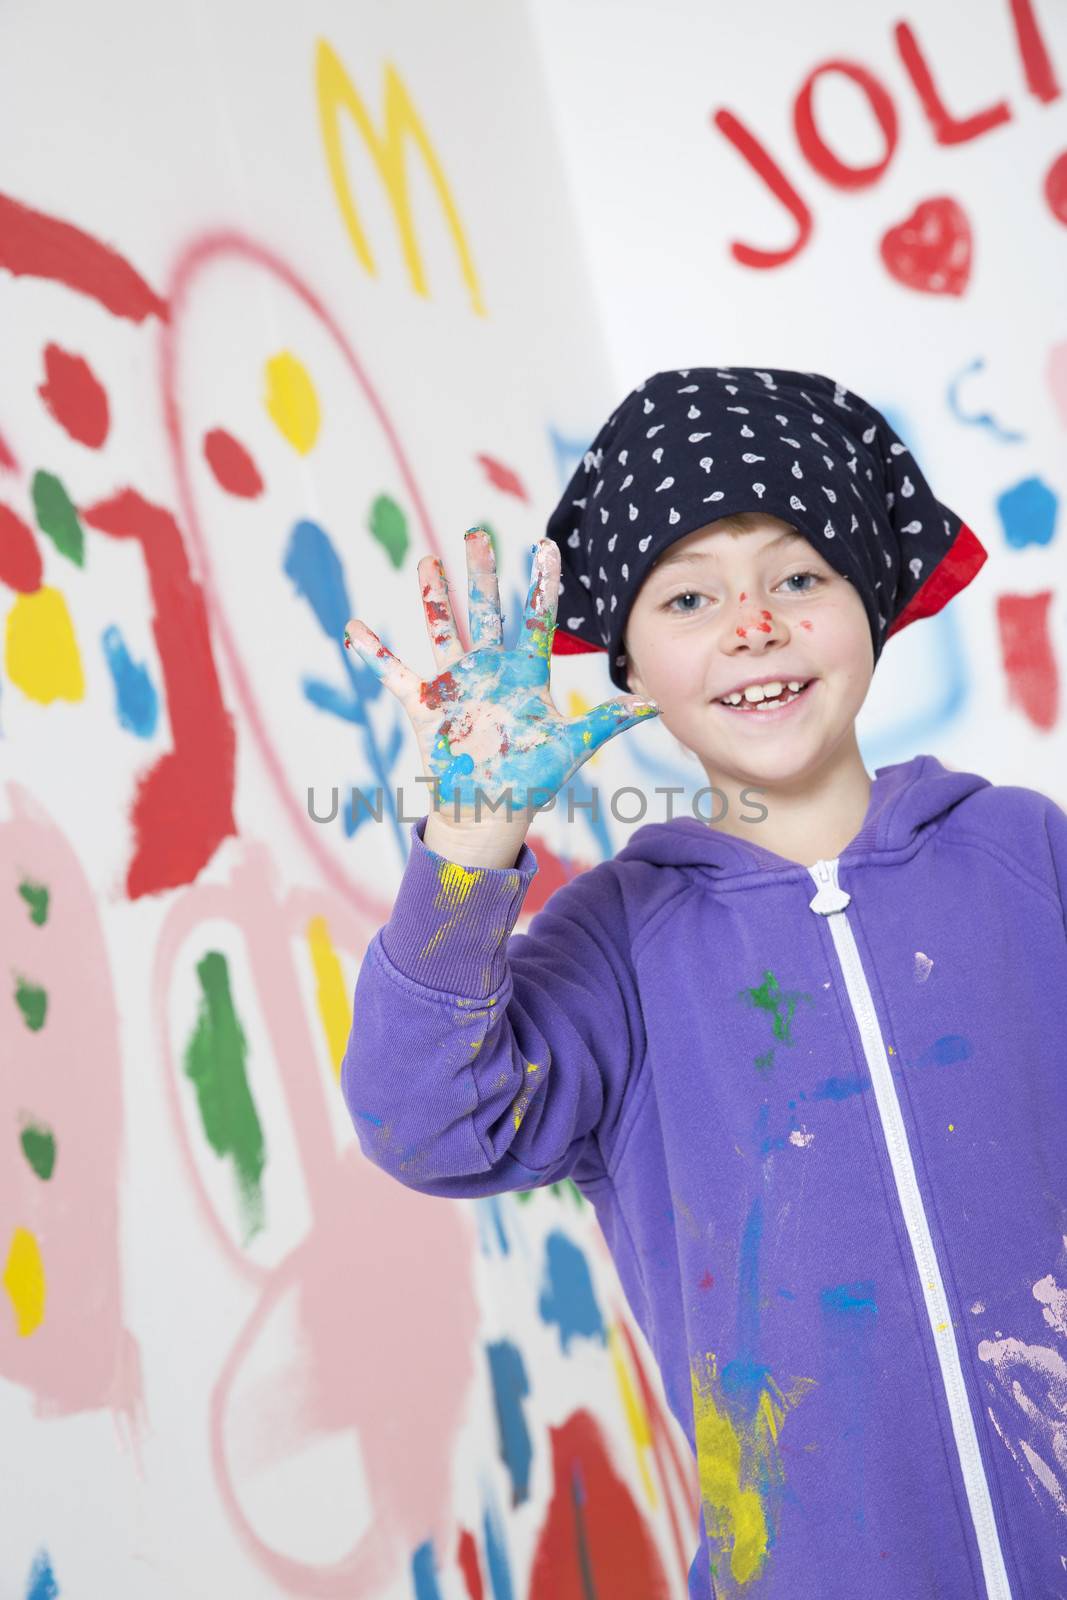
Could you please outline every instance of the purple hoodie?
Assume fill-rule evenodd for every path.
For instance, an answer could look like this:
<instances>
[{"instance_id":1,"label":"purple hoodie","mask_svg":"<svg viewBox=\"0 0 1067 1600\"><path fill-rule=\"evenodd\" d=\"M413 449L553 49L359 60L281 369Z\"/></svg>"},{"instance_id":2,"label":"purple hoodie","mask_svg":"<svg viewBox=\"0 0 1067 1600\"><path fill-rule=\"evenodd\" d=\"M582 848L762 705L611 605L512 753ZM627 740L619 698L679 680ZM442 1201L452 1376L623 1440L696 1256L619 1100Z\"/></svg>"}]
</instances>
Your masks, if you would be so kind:
<instances>
[{"instance_id":1,"label":"purple hoodie","mask_svg":"<svg viewBox=\"0 0 1067 1600\"><path fill-rule=\"evenodd\" d=\"M702 1538L689 1575L690 1597L765 1600L1066 1600L1067 1578L1067 814L1036 790L1000 785L925 756L877 769L864 826L838 858L805 867L687 816L638 828L622 851L558 888L522 935L512 932L538 861L527 844L512 868L466 872L425 847L420 819L390 920L370 942L357 983L342 1088L364 1155L404 1184L433 1196L479 1196L572 1178L594 1206L631 1308L659 1364L669 1405L692 1445L701 1484Z\"/></svg>"}]
</instances>

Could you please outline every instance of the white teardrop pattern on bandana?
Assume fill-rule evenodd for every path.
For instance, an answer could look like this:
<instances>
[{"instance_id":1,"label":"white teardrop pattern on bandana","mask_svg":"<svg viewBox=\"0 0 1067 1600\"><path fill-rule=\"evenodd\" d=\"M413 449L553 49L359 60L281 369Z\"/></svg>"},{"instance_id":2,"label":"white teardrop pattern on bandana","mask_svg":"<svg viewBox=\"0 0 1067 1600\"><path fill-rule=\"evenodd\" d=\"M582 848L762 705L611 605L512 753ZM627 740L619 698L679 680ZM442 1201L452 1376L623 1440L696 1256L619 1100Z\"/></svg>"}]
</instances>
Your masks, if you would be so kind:
<instances>
[{"instance_id":1,"label":"white teardrop pattern on bandana","mask_svg":"<svg viewBox=\"0 0 1067 1600\"><path fill-rule=\"evenodd\" d=\"M672 507L669 514L669 523L673 525L674 524L681 520L680 514L676 509Z\"/></svg>"},{"instance_id":2,"label":"white teardrop pattern on bandana","mask_svg":"<svg viewBox=\"0 0 1067 1600\"><path fill-rule=\"evenodd\" d=\"M582 624L583 619L580 617L567 617L567 627L570 629L578 629Z\"/></svg>"},{"instance_id":3,"label":"white teardrop pattern on bandana","mask_svg":"<svg viewBox=\"0 0 1067 1600\"><path fill-rule=\"evenodd\" d=\"M794 459L791 470L793 476L798 479L803 479L803 473L798 462Z\"/></svg>"},{"instance_id":4,"label":"white teardrop pattern on bandana","mask_svg":"<svg viewBox=\"0 0 1067 1600\"><path fill-rule=\"evenodd\" d=\"M711 436L710 431L691 433L688 437L688 442L694 443L699 442Z\"/></svg>"},{"instance_id":5,"label":"white teardrop pattern on bandana","mask_svg":"<svg viewBox=\"0 0 1067 1600\"><path fill-rule=\"evenodd\" d=\"M573 505L582 509L585 509L587 502L586 497L572 501Z\"/></svg>"},{"instance_id":6,"label":"white teardrop pattern on bandana","mask_svg":"<svg viewBox=\"0 0 1067 1600\"><path fill-rule=\"evenodd\" d=\"M835 464L833 460L830 456L824 454L823 459L828 470L834 470Z\"/></svg>"},{"instance_id":7,"label":"white teardrop pattern on bandana","mask_svg":"<svg viewBox=\"0 0 1067 1600\"><path fill-rule=\"evenodd\" d=\"M915 492L914 485L906 474L905 475L901 485L901 495L906 498L911 497Z\"/></svg>"},{"instance_id":8,"label":"white teardrop pattern on bandana","mask_svg":"<svg viewBox=\"0 0 1067 1600\"><path fill-rule=\"evenodd\" d=\"M616 608L617 600L615 595L613 593L611 597L611 602L609 610L613 613Z\"/></svg>"},{"instance_id":9,"label":"white teardrop pattern on bandana","mask_svg":"<svg viewBox=\"0 0 1067 1600\"><path fill-rule=\"evenodd\" d=\"M835 531L831 522L828 520L823 530L825 537L830 538L835 537Z\"/></svg>"},{"instance_id":10,"label":"white teardrop pattern on bandana","mask_svg":"<svg viewBox=\"0 0 1067 1600\"><path fill-rule=\"evenodd\" d=\"M747 424L743 424L740 432L741 436L749 438L755 437L754 432Z\"/></svg>"},{"instance_id":11,"label":"white teardrop pattern on bandana","mask_svg":"<svg viewBox=\"0 0 1067 1600\"><path fill-rule=\"evenodd\" d=\"M823 424L824 418L813 411L811 415L812 415L812 420L817 424Z\"/></svg>"},{"instance_id":12,"label":"white teardrop pattern on bandana","mask_svg":"<svg viewBox=\"0 0 1067 1600\"><path fill-rule=\"evenodd\" d=\"M895 456L906 453L906 448L902 443L894 442L890 446L890 453Z\"/></svg>"},{"instance_id":13,"label":"white teardrop pattern on bandana","mask_svg":"<svg viewBox=\"0 0 1067 1600\"><path fill-rule=\"evenodd\" d=\"M604 609L604 602L603 598L598 596L596 599L596 608L598 615L602 613Z\"/></svg>"},{"instance_id":14,"label":"white teardrop pattern on bandana","mask_svg":"<svg viewBox=\"0 0 1067 1600\"><path fill-rule=\"evenodd\" d=\"M607 574L602 564L599 569L598 576L602 582L607 582Z\"/></svg>"},{"instance_id":15,"label":"white teardrop pattern on bandana","mask_svg":"<svg viewBox=\"0 0 1067 1600\"><path fill-rule=\"evenodd\" d=\"M628 460L628 450L625 449L618 453L618 463L621 465L626 465Z\"/></svg>"},{"instance_id":16,"label":"white teardrop pattern on bandana","mask_svg":"<svg viewBox=\"0 0 1067 1600\"><path fill-rule=\"evenodd\" d=\"M738 389L736 385L726 384L724 386L729 393L734 394L738 393Z\"/></svg>"},{"instance_id":17,"label":"white teardrop pattern on bandana","mask_svg":"<svg viewBox=\"0 0 1067 1600\"><path fill-rule=\"evenodd\" d=\"M713 464L714 458L708 456L700 458L699 465L705 472L708 472Z\"/></svg>"},{"instance_id":18,"label":"white teardrop pattern on bandana","mask_svg":"<svg viewBox=\"0 0 1067 1600\"><path fill-rule=\"evenodd\" d=\"M831 503L836 503L837 496L834 490L825 485L821 485L822 490L827 496Z\"/></svg>"},{"instance_id":19,"label":"white teardrop pattern on bandana","mask_svg":"<svg viewBox=\"0 0 1067 1600\"><path fill-rule=\"evenodd\" d=\"M914 519L902 528L903 533L912 534L922 532L923 524L921 520Z\"/></svg>"},{"instance_id":20,"label":"white teardrop pattern on bandana","mask_svg":"<svg viewBox=\"0 0 1067 1600\"><path fill-rule=\"evenodd\" d=\"M661 483L657 485L654 492L659 492L674 485L675 480L673 476L668 476L663 479Z\"/></svg>"},{"instance_id":21,"label":"white teardrop pattern on bandana","mask_svg":"<svg viewBox=\"0 0 1067 1600\"><path fill-rule=\"evenodd\" d=\"M885 497L886 509L891 510L895 502L895 493L892 491L888 491Z\"/></svg>"},{"instance_id":22,"label":"white teardrop pattern on bandana","mask_svg":"<svg viewBox=\"0 0 1067 1600\"><path fill-rule=\"evenodd\" d=\"M579 580L588 591L591 587L591 579L588 574L583 573L579 575Z\"/></svg>"},{"instance_id":23,"label":"white teardrop pattern on bandana","mask_svg":"<svg viewBox=\"0 0 1067 1600\"><path fill-rule=\"evenodd\" d=\"M802 447L799 441L789 436L779 436L781 440L795 449L801 449Z\"/></svg>"},{"instance_id":24,"label":"white teardrop pattern on bandana","mask_svg":"<svg viewBox=\"0 0 1067 1600\"><path fill-rule=\"evenodd\" d=\"M628 563L623 563L621 567L621 573L624 581L628 580L629 572Z\"/></svg>"},{"instance_id":25,"label":"white teardrop pattern on bandana","mask_svg":"<svg viewBox=\"0 0 1067 1600\"><path fill-rule=\"evenodd\" d=\"M650 534L638 541L638 548L642 553L646 551L651 541L652 535Z\"/></svg>"},{"instance_id":26,"label":"white teardrop pattern on bandana","mask_svg":"<svg viewBox=\"0 0 1067 1600\"><path fill-rule=\"evenodd\" d=\"M630 503L629 504L629 520L632 521L636 520L639 514L637 507Z\"/></svg>"},{"instance_id":27,"label":"white teardrop pattern on bandana","mask_svg":"<svg viewBox=\"0 0 1067 1600\"><path fill-rule=\"evenodd\" d=\"M625 480L620 485L619 492L621 492L630 486L633 481L633 474L628 474Z\"/></svg>"},{"instance_id":28,"label":"white teardrop pattern on bandana","mask_svg":"<svg viewBox=\"0 0 1067 1600\"><path fill-rule=\"evenodd\" d=\"M600 513L602 521L602 524L606 524L609 519L609 512L607 508L600 508Z\"/></svg>"},{"instance_id":29,"label":"white teardrop pattern on bandana","mask_svg":"<svg viewBox=\"0 0 1067 1600\"><path fill-rule=\"evenodd\" d=\"M643 409L645 416L655 409L654 403L651 399L646 397L643 403Z\"/></svg>"},{"instance_id":30,"label":"white teardrop pattern on bandana","mask_svg":"<svg viewBox=\"0 0 1067 1600\"><path fill-rule=\"evenodd\" d=\"M700 410L693 404L691 404L687 413L687 418L690 420L694 420L700 418L701 414Z\"/></svg>"},{"instance_id":31,"label":"white teardrop pattern on bandana","mask_svg":"<svg viewBox=\"0 0 1067 1600\"><path fill-rule=\"evenodd\" d=\"M728 406L725 408L727 411L747 415L749 414L749 408L745 406Z\"/></svg>"},{"instance_id":32,"label":"white teardrop pattern on bandana","mask_svg":"<svg viewBox=\"0 0 1067 1600\"><path fill-rule=\"evenodd\" d=\"M699 386L694 384L677 389L677 393L682 394L693 393L698 392Z\"/></svg>"},{"instance_id":33,"label":"white teardrop pattern on bandana","mask_svg":"<svg viewBox=\"0 0 1067 1600\"><path fill-rule=\"evenodd\" d=\"M918 581L923 564L920 558L916 557L911 559L908 564L915 580Z\"/></svg>"},{"instance_id":34,"label":"white teardrop pattern on bandana","mask_svg":"<svg viewBox=\"0 0 1067 1600\"><path fill-rule=\"evenodd\" d=\"M781 414L775 414L775 419L780 425L784 426L788 425L788 418Z\"/></svg>"},{"instance_id":35,"label":"white teardrop pattern on bandana","mask_svg":"<svg viewBox=\"0 0 1067 1600\"><path fill-rule=\"evenodd\" d=\"M889 551L885 551L884 554L885 561L887 568L892 569L892 559Z\"/></svg>"},{"instance_id":36,"label":"white teardrop pattern on bandana","mask_svg":"<svg viewBox=\"0 0 1067 1600\"><path fill-rule=\"evenodd\" d=\"M568 547L576 549L580 545L580 535L579 531L576 527L567 540Z\"/></svg>"},{"instance_id":37,"label":"white teardrop pattern on bandana","mask_svg":"<svg viewBox=\"0 0 1067 1600\"><path fill-rule=\"evenodd\" d=\"M744 452L741 459L747 464L752 464L758 461L763 461L767 457L750 452Z\"/></svg>"},{"instance_id":38,"label":"white teardrop pattern on bandana","mask_svg":"<svg viewBox=\"0 0 1067 1600\"><path fill-rule=\"evenodd\" d=\"M607 548L609 552L613 552L618 536L617 532L612 534L612 535L607 542Z\"/></svg>"},{"instance_id":39,"label":"white teardrop pattern on bandana","mask_svg":"<svg viewBox=\"0 0 1067 1600\"><path fill-rule=\"evenodd\" d=\"M646 430L646 438L651 438L664 428L665 424L658 424Z\"/></svg>"},{"instance_id":40,"label":"white teardrop pattern on bandana","mask_svg":"<svg viewBox=\"0 0 1067 1600\"><path fill-rule=\"evenodd\" d=\"M724 491L716 491L704 498L704 503L712 502L716 502L724 498Z\"/></svg>"},{"instance_id":41,"label":"white teardrop pattern on bandana","mask_svg":"<svg viewBox=\"0 0 1067 1600\"><path fill-rule=\"evenodd\" d=\"M876 433L876 426L872 425L862 433L862 438L864 443L869 444L874 440Z\"/></svg>"},{"instance_id":42,"label":"white teardrop pattern on bandana","mask_svg":"<svg viewBox=\"0 0 1067 1600\"><path fill-rule=\"evenodd\" d=\"M801 500L795 495L790 495L790 505L792 509L797 510L805 511L808 509Z\"/></svg>"},{"instance_id":43,"label":"white teardrop pattern on bandana","mask_svg":"<svg viewBox=\"0 0 1067 1600\"><path fill-rule=\"evenodd\" d=\"M652 458L658 465L661 461L663 453L663 447L659 445L652 453Z\"/></svg>"},{"instance_id":44,"label":"white teardrop pattern on bandana","mask_svg":"<svg viewBox=\"0 0 1067 1600\"><path fill-rule=\"evenodd\" d=\"M850 532L854 532L858 530L859 526L858 520L853 512L851 515Z\"/></svg>"},{"instance_id":45,"label":"white teardrop pattern on bandana","mask_svg":"<svg viewBox=\"0 0 1067 1600\"><path fill-rule=\"evenodd\" d=\"M765 491L765 485L755 481L752 485L753 490L761 500Z\"/></svg>"}]
</instances>

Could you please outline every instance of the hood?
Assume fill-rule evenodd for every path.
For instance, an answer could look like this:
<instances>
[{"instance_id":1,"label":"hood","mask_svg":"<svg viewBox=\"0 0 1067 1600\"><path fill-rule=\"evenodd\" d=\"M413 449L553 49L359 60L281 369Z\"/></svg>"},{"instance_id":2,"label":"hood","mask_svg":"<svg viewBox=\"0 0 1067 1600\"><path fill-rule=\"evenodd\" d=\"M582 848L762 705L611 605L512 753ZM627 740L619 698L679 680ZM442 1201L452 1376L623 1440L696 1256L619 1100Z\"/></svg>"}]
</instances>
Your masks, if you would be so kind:
<instances>
[{"instance_id":1,"label":"hood","mask_svg":"<svg viewBox=\"0 0 1067 1600\"><path fill-rule=\"evenodd\" d=\"M843 862L908 847L918 835L932 826L977 790L989 786L990 780L977 774L949 769L928 753L876 769L863 826L839 857ZM637 828L625 846L615 854L615 861L640 860L660 865L732 875L773 870L807 872L807 868L755 843L759 823L752 824L753 840L736 838L689 814Z\"/></svg>"}]
</instances>

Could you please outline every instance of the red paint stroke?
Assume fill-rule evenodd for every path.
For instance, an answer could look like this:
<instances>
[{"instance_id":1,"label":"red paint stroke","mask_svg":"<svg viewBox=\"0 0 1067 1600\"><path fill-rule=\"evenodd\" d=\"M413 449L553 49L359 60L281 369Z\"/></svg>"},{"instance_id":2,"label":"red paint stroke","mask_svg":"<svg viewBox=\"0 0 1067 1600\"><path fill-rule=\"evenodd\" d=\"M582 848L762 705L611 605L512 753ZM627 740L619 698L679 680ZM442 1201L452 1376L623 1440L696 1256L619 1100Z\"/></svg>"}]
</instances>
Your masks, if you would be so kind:
<instances>
[{"instance_id":1,"label":"red paint stroke","mask_svg":"<svg viewBox=\"0 0 1067 1600\"><path fill-rule=\"evenodd\" d=\"M571 634L558 625L554 631L551 651L551 655L564 655L604 651L605 646L583 640L578 635Z\"/></svg>"},{"instance_id":2,"label":"red paint stroke","mask_svg":"<svg viewBox=\"0 0 1067 1600\"><path fill-rule=\"evenodd\" d=\"M44 351L45 380L37 389L50 413L72 438L92 448L99 448L105 441L109 427L109 410L107 394L85 359L50 342Z\"/></svg>"},{"instance_id":3,"label":"red paint stroke","mask_svg":"<svg viewBox=\"0 0 1067 1600\"><path fill-rule=\"evenodd\" d=\"M518 474L512 469L488 454L478 453L475 458L482 467L492 487L513 495L524 502L529 502L530 497Z\"/></svg>"},{"instance_id":4,"label":"red paint stroke","mask_svg":"<svg viewBox=\"0 0 1067 1600\"><path fill-rule=\"evenodd\" d=\"M460 1536L457 1553L457 1562L463 1577L469 1600L484 1600L484 1587L479 1565L476 1541L468 1529L462 1529Z\"/></svg>"},{"instance_id":5,"label":"red paint stroke","mask_svg":"<svg viewBox=\"0 0 1067 1600\"><path fill-rule=\"evenodd\" d=\"M40 552L33 530L11 509L0 501L0 582L18 592L30 594L40 588L43 578L43 566Z\"/></svg>"},{"instance_id":6,"label":"red paint stroke","mask_svg":"<svg viewBox=\"0 0 1067 1600\"><path fill-rule=\"evenodd\" d=\"M192 578L181 533L172 512L149 502L134 489L124 489L108 500L80 511L86 524L114 538L139 543L148 576L153 607L152 625L166 696L174 747L140 777L131 813L136 844L126 877L126 892L131 899L193 882L224 839L237 833L232 810L236 730L224 705L212 652L203 590Z\"/></svg>"},{"instance_id":7,"label":"red paint stroke","mask_svg":"<svg viewBox=\"0 0 1067 1600\"><path fill-rule=\"evenodd\" d=\"M263 480L252 457L245 447L227 431L217 427L204 435L203 446L204 455L216 479L222 488L233 495L249 499L258 497L264 489Z\"/></svg>"},{"instance_id":8,"label":"red paint stroke","mask_svg":"<svg viewBox=\"0 0 1067 1600\"><path fill-rule=\"evenodd\" d=\"M1050 212L1060 222L1067 225L1067 152L1063 152L1054 159L1046 175L1043 186L1043 193Z\"/></svg>"},{"instance_id":9,"label":"red paint stroke","mask_svg":"<svg viewBox=\"0 0 1067 1600\"><path fill-rule=\"evenodd\" d=\"M0 268L16 276L31 276L58 282L95 300L113 314L139 323L152 314L167 322L168 308L129 262L117 252L71 224L32 209L0 193Z\"/></svg>"},{"instance_id":10,"label":"red paint stroke","mask_svg":"<svg viewBox=\"0 0 1067 1600\"><path fill-rule=\"evenodd\" d=\"M890 164L898 143L898 119L890 94L875 76L862 65L837 58L820 64L809 73L797 95L794 106L794 128L801 151L817 174L841 189L858 190L877 182ZM877 162L861 167L847 165L833 153L816 128L813 105L815 84L822 75L830 72L839 73L854 82L864 94L879 125L885 144L884 154Z\"/></svg>"},{"instance_id":11,"label":"red paint stroke","mask_svg":"<svg viewBox=\"0 0 1067 1600\"><path fill-rule=\"evenodd\" d=\"M914 621L936 614L957 594L971 582L988 558L988 552L967 524L963 522L951 546L887 631L886 640Z\"/></svg>"},{"instance_id":12,"label":"red paint stroke","mask_svg":"<svg viewBox=\"0 0 1067 1600\"><path fill-rule=\"evenodd\" d=\"M881 257L890 275L905 286L929 293L963 294L969 280L972 254L972 234L968 215L951 196L939 196L919 203L908 218L885 232L879 246Z\"/></svg>"},{"instance_id":13,"label":"red paint stroke","mask_svg":"<svg viewBox=\"0 0 1067 1600\"><path fill-rule=\"evenodd\" d=\"M600 1426L591 1413L580 1408L559 1427L550 1427L553 1467L553 1493L535 1551L527 1600L602 1600L625 1595L641 1596L641 1600L670 1600L670 1590L656 1547L626 1483L616 1474Z\"/></svg>"},{"instance_id":14,"label":"red paint stroke","mask_svg":"<svg viewBox=\"0 0 1067 1600\"><path fill-rule=\"evenodd\" d=\"M0 433L0 467L14 471L18 471L18 464L16 459L8 446L2 433Z\"/></svg>"},{"instance_id":15,"label":"red paint stroke","mask_svg":"<svg viewBox=\"0 0 1067 1600\"><path fill-rule=\"evenodd\" d=\"M1009 688L1009 703L1018 708L1037 727L1048 731L1058 720L1058 671L1048 627L1048 615L1053 591L1047 590L1033 595L1003 594L997 596L996 613L1003 667Z\"/></svg>"},{"instance_id":16,"label":"red paint stroke","mask_svg":"<svg viewBox=\"0 0 1067 1600\"><path fill-rule=\"evenodd\" d=\"M712 117L712 122L735 147L767 186L771 193L792 216L797 225L797 234L793 243L778 251L761 250L738 241L731 241L730 248L735 259L743 265L761 269L768 269L782 265L795 257L807 245L813 230L812 213L770 154L756 137L728 110L718 110Z\"/></svg>"},{"instance_id":17,"label":"red paint stroke","mask_svg":"<svg viewBox=\"0 0 1067 1600\"><path fill-rule=\"evenodd\" d=\"M1020 56L1024 69L1028 88L1033 97L1048 104L1059 97L1061 91L1053 66L1038 25L1030 0L1010 0L1010 8Z\"/></svg>"},{"instance_id":18,"label":"red paint stroke","mask_svg":"<svg viewBox=\"0 0 1067 1600\"><path fill-rule=\"evenodd\" d=\"M938 144L950 146L970 141L1013 118L1009 104L1002 100L963 119L955 118L946 107L914 31L906 22L901 21L894 27L894 36L901 59L914 85L923 111Z\"/></svg>"}]
</instances>

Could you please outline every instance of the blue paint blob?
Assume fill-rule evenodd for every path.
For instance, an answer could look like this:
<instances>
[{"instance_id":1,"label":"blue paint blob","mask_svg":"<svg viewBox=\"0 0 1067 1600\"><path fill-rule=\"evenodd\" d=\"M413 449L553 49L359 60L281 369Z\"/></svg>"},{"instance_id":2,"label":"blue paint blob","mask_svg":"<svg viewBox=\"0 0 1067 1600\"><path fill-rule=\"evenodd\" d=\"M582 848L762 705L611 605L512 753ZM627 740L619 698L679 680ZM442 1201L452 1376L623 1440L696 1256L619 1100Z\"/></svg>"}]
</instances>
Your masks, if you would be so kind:
<instances>
[{"instance_id":1,"label":"blue paint blob","mask_svg":"<svg viewBox=\"0 0 1067 1600\"><path fill-rule=\"evenodd\" d=\"M415 1600L442 1600L440 1589L438 1585L432 1542L428 1540L415 1551L412 1561Z\"/></svg>"},{"instance_id":2,"label":"blue paint blob","mask_svg":"<svg viewBox=\"0 0 1067 1600\"><path fill-rule=\"evenodd\" d=\"M61 1592L54 1576L50 1560L46 1552L42 1550L38 1552L34 1559L25 1593L25 1600L57 1600Z\"/></svg>"},{"instance_id":3,"label":"blue paint blob","mask_svg":"<svg viewBox=\"0 0 1067 1600\"><path fill-rule=\"evenodd\" d=\"M825 1374L841 1395L843 1416L841 1438L849 1457L849 1470L843 1477L848 1493L854 1497L851 1509L852 1520L859 1529L865 1528L865 1436L875 1378L872 1359L872 1345L878 1308L873 1281L858 1281L826 1286L820 1292L820 1308L822 1317Z\"/></svg>"},{"instance_id":4,"label":"blue paint blob","mask_svg":"<svg viewBox=\"0 0 1067 1600\"><path fill-rule=\"evenodd\" d=\"M492 1590L493 1600L514 1600L514 1593L507 1553L505 1528L494 1504L486 1504L483 1525L486 1565Z\"/></svg>"},{"instance_id":5,"label":"blue paint blob","mask_svg":"<svg viewBox=\"0 0 1067 1600\"><path fill-rule=\"evenodd\" d=\"M502 1340L487 1346L487 1350L494 1403L497 1419L500 1454L509 1474L512 1485L512 1503L515 1507L529 1498L529 1480L532 1457L532 1444L521 1402L530 1395L529 1382L521 1352L512 1341Z\"/></svg>"},{"instance_id":6,"label":"blue paint blob","mask_svg":"<svg viewBox=\"0 0 1067 1600\"><path fill-rule=\"evenodd\" d=\"M1054 535L1059 503L1056 493L1038 477L1032 476L1020 481L997 497L995 503L1004 530L1005 540L1010 548L1017 549L1030 545L1049 545Z\"/></svg>"},{"instance_id":7,"label":"blue paint blob","mask_svg":"<svg viewBox=\"0 0 1067 1600\"><path fill-rule=\"evenodd\" d=\"M606 1331L596 1299L587 1260L583 1251L559 1230L554 1230L546 1239L546 1284L539 1301L539 1311L545 1323L558 1325L563 1352L567 1354L571 1336L582 1335L598 1339L607 1344Z\"/></svg>"},{"instance_id":8,"label":"blue paint blob","mask_svg":"<svg viewBox=\"0 0 1067 1600\"><path fill-rule=\"evenodd\" d=\"M949 1065L971 1059L972 1048L968 1040L963 1036L951 1034L940 1037L920 1056L915 1064L921 1067L932 1065Z\"/></svg>"},{"instance_id":9,"label":"blue paint blob","mask_svg":"<svg viewBox=\"0 0 1067 1600\"><path fill-rule=\"evenodd\" d=\"M131 658L119 628L111 624L102 634L101 641L107 665L111 675L116 695L116 715L121 726L141 738L150 738L157 727L159 711L158 695L146 667Z\"/></svg>"},{"instance_id":10,"label":"blue paint blob","mask_svg":"<svg viewBox=\"0 0 1067 1600\"><path fill-rule=\"evenodd\" d=\"M870 1087L870 1079L848 1079L835 1076L830 1076L814 1089L811 1094L811 1099L822 1099L843 1100L854 1094L861 1093Z\"/></svg>"}]
</instances>

